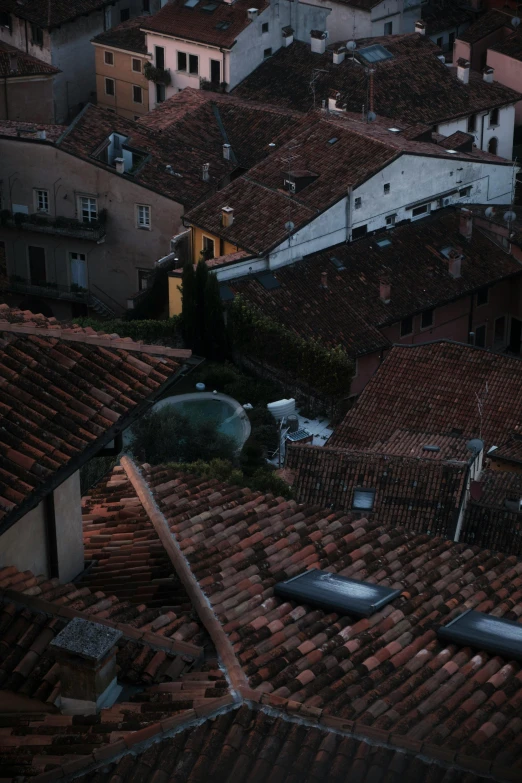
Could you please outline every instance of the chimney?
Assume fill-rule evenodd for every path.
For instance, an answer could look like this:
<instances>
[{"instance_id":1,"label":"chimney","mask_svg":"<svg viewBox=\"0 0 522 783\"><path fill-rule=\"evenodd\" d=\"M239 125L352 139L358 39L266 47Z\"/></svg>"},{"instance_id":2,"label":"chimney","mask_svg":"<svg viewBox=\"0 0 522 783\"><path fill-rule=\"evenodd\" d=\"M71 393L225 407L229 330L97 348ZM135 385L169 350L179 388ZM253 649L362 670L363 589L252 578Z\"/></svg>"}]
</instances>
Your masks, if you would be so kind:
<instances>
[{"instance_id":1,"label":"chimney","mask_svg":"<svg viewBox=\"0 0 522 783\"><path fill-rule=\"evenodd\" d=\"M345 58L346 52L346 50L344 46L343 46L333 52L333 63L335 64L339 64L343 62Z\"/></svg>"},{"instance_id":2,"label":"chimney","mask_svg":"<svg viewBox=\"0 0 522 783\"><path fill-rule=\"evenodd\" d=\"M283 43L283 47L288 47L293 43L294 37L294 29L290 26L282 28Z\"/></svg>"},{"instance_id":3,"label":"chimney","mask_svg":"<svg viewBox=\"0 0 522 783\"><path fill-rule=\"evenodd\" d=\"M116 629L78 618L74 618L51 642L50 647L59 664L59 677L61 685L59 706L62 713L68 715L80 714L85 715L96 714L100 709L112 706L118 697L122 689L117 683L116 674L116 645L123 634Z\"/></svg>"},{"instance_id":4,"label":"chimney","mask_svg":"<svg viewBox=\"0 0 522 783\"><path fill-rule=\"evenodd\" d=\"M223 158L226 160L230 160L231 156L231 145L227 143L223 143Z\"/></svg>"},{"instance_id":5,"label":"chimney","mask_svg":"<svg viewBox=\"0 0 522 783\"><path fill-rule=\"evenodd\" d=\"M122 157L118 157L114 159L114 160L116 171L117 173L122 174L126 171L125 170L124 160Z\"/></svg>"},{"instance_id":6,"label":"chimney","mask_svg":"<svg viewBox=\"0 0 522 783\"><path fill-rule=\"evenodd\" d=\"M460 235L468 241L470 241L472 237L473 223L473 213L467 209L463 208L460 210L460 214L459 231Z\"/></svg>"},{"instance_id":7,"label":"chimney","mask_svg":"<svg viewBox=\"0 0 522 783\"><path fill-rule=\"evenodd\" d=\"M44 129L39 129L37 132L37 138L44 140L46 139L46 130Z\"/></svg>"},{"instance_id":8,"label":"chimney","mask_svg":"<svg viewBox=\"0 0 522 783\"><path fill-rule=\"evenodd\" d=\"M315 30L311 30L311 51L315 53L321 54L325 53L326 45L327 32L323 31Z\"/></svg>"},{"instance_id":9,"label":"chimney","mask_svg":"<svg viewBox=\"0 0 522 783\"><path fill-rule=\"evenodd\" d=\"M18 62L17 53L15 52L10 52L9 55L9 69L11 73L17 73L18 71Z\"/></svg>"},{"instance_id":10,"label":"chimney","mask_svg":"<svg viewBox=\"0 0 522 783\"><path fill-rule=\"evenodd\" d=\"M208 163L206 163L202 165L202 177L203 181L208 182L210 181L209 166L211 165Z\"/></svg>"},{"instance_id":11,"label":"chimney","mask_svg":"<svg viewBox=\"0 0 522 783\"><path fill-rule=\"evenodd\" d=\"M232 226L234 218L234 212L233 208L227 206L222 208L222 227L226 228Z\"/></svg>"},{"instance_id":12,"label":"chimney","mask_svg":"<svg viewBox=\"0 0 522 783\"><path fill-rule=\"evenodd\" d=\"M426 26L423 20L418 20L415 22L415 26L414 31L419 34L421 35L425 35L426 30Z\"/></svg>"},{"instance_id":13,"label":"chimney","mask_svg":"<svg viewBox=\"0 0 522 783\"><path fill-rule=\"evenodd\" d=\"M258 9L256 8L249 8L247 11L248 20L253 21L257 18L258 14Z\"/></svg>"},{"instance_id":14,"label":"chimney","mask_svg":"<svg viewBox=\"0 0 522 783\"><path fill-rule=\"evenodd\" d=\"M465 84L469 84L470 65L469 61L464 58L459 58L457 62L457 76L459 80Z\"/></svg>"},{"instance_id":15,"label":"chimney","mask_svg":"<svg viewBox=\"0 0 522 783\"><path fill-rule=\"evenodd\" d=\"M461 277L461 271L462 255L458 253L459 252L453 249L448 253L448 267L449 273L452 278L457 279Z\"/></svg>"},{"instance_id":16,"label":"chimney","mask_svg":"<svg viewBox=\"0 0 522 783\"><path fill-rule=\"evenodd\" d=\"M483 76L483 80L488 83L493 83L494 79L494 68L487 66L482 70Z\"/></svg>"},{"instance_id":17,"label":"chimney","mask_svg":"<svg viewBox=\"0 0 522 783\"><path fill-rule=\"evenodd\" d=\"M380 285L380 291L379 295L382 302L386 304L389 304L391 300L391 285L389 281L381 278Z\"/></svg>"},{"instance_id":18,"label":"chimney","mask_svg":"<svg viewBox=\"0 0 522 783\"><path fill-rule=\"evenodd\" d=\"M327 271L323 271L321 274L321 288L326 289L328 289L328 278Z\"/></svg>"}]
</instances>

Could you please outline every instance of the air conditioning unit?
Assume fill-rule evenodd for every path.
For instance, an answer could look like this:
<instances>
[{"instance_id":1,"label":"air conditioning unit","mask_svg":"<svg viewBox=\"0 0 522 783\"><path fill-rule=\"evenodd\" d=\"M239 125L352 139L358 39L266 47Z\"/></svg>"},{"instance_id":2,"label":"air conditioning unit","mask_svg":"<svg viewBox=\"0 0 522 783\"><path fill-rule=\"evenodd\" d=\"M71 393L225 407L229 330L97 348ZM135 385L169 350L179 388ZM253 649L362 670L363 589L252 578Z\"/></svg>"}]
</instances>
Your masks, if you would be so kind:
<instances>
[{"instance_id":1,"label":"air conditioning unit","mask_svg":"<svg viewBox=\"0 0 522 783\"><path fill-rule=\"evenodd\" d=\"M295 194L296 192L296 185L294 181L290 180L286 179L288 180L284 180L284 184L287 189L290 193Z\"/></svg>"},{"instance_id":2,"label":"air conditioning unit","mask_svg":"<svg viewBox=\"0 0 522 783\"><path fill-rule=\"evenodd\" d=\"M446 197L443 197L442 200L442 207L445 207L451 205L453 202L453 198L450 196Z\"/></svg>"}]
</instances>

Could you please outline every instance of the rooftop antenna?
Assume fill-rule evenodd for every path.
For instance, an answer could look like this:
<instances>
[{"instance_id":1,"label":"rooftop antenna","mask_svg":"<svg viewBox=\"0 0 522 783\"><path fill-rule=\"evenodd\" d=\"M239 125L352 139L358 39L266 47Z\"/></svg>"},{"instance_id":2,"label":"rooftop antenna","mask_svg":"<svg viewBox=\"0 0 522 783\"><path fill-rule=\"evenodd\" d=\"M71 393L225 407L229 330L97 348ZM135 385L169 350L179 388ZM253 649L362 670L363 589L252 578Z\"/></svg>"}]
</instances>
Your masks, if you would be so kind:
<instances>
[{"instance_id":1,"label":"rooftop antenna","mask_svg":"<svg viewBox=\"0 0 522 783\"><path fill-rule=\"evenodd\" d=\"M315 111L316 105L316 97L315 84L319 77L320 73L327 73L326 69L315 69L312 71L312 75L309 86L313 97L313 108Z\"/></svg>"},{"instance_id":2,"label":"rooftop antenna","mask_svg":"<svg viewBox=\"0 0 522 783\"><path fill-rule=\"evenodd\" d=\"M475 394L477 400L477 404L479 419L479 438L482 439L482 430L483 420L484 406L489 390L487 380L484 389L480 392Z\"/></svg>"}]
</instances>

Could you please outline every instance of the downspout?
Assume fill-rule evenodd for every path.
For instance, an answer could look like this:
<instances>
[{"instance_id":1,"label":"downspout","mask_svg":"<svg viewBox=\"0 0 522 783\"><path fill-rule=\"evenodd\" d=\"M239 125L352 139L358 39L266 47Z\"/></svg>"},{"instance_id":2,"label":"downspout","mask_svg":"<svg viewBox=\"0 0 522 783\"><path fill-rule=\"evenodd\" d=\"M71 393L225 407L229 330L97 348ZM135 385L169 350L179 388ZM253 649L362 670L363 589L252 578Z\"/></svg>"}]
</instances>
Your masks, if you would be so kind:
<instances>
[{"instance_id":1,"label":"downspout","mask_svg":"<svg viewBox=\"0 0 522 783\"><path fill-rule=\"evenodd\" d=\"M470 307L468 321L468 333L467 340L468 344L473 344L470 336L473 331L473 307L474 295L472 292L470 295Z\"/></svg>"},{"instance_id":2,"label":"downspout","mask_svg":"<svg viewBox=\"0 0 522 783\"><path fill-rule=\"evenodd\" d=\"M47 494L43 500L43 508L45 531L47 554L48 572L49 578L59 578L59 568L57 543L56 522L54 495L53 489Z\"/></svg>"},{"instance_id":3,"label":"downspout","mask_svg":"<svg viewBox=\"0 0 522 783\"><path fill-rule=\"evenodd\" d=\"M469 461L466 473L465 486L463 494L461 498L455 531L453 537L453 542L459 542L466 510L470 495L471 480L476 480L478 475L480 477L482 470L483 457L484 453L483 447L479 452L475 454L474 458ZM477 470L472 474L473 468L477 462Z\"/></svg>"},{"instance_id":4,"label":"downspout","mask_svg":"<svg viewBox=\"0 0 522 783\"><path fill-rule=\"evenodd\" d=\"M4 79L4 92L5 114L5 120L9 120L8 96L7 93L7 76L5 76Z\"/></svg>"},{"instance_id":5,"label":"downspout","mask_svg":"<svg viewBox=\"0 0 522 783\"><path fill-rule=\"evenodd\" d=\"M483 150L484 134L484 122L487 115L488 114L483 114L482 117L481 134L480 149Z\"/></svg>"},{"instance_id":6,"label":"downspout","mask_svg":"<svg viewBox=\"0 0 522 783\"><path fill-rule=\"evenodd\" d=\"M226 84L225 59L225 52L223 48L219 48L222 54L222 82Z\"/></svg>"},{"instance_id":7,"label":"downspout","mask_svg":"<svg viewBox=\"0 0 522 783\"><path fill-rule=\"evenodd\" d=\"M351 240L352 214L351 207L351 202L353 191L353 186L348 186L347 190L346 203L346 243L349 243Z\"/></svg>"}]
</instances>

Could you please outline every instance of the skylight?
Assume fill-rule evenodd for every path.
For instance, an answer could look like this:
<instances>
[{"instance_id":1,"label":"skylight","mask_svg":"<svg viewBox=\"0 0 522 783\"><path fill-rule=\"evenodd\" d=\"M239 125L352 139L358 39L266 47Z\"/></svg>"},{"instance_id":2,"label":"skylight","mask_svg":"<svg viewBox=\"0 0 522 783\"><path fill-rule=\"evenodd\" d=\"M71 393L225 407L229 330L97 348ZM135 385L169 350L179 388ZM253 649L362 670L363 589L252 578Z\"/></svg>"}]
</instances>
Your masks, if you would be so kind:
<instances>
[{"instance_id":1,"label":"skylight","mask_svg":"<svg viewBox=\"0 0 522 783\"><path fill-rule=\"evenodd\" d=\"M219 4L215 3L209 3L201 7L201 11L202 10L209 13L215 11Z\"/></svg>"},{"instance_id":2,"label":"skylight","mask_svg":"<svg viewBox=\"0 0 522 783\"><path fill-rule=\"evenodd\" d=\"M398 128L394 127L390 128L388 128L389 131L393 133L399 133L402 131Z\"/></svg>"},{"instance_id":3,"label":"skylight","mask_svg":"<svg viewBox=\"0 0 522 783\"><path fill-rule=\"evenodd\" d=\"M343 615L354 615L362 617L368 617L400 595L401 590L396 590L362 581L351 579L339 575L315 569L311 569L298 576L275 585L274 591L276 595L282 598L317 607L329 612L333 611Z\"/></svg>"},{"instance_id":4,"label":"skylight","mask_svg":"<svg viewBox=\"0 0 522 783\"><path fill-rule=\"evenodd\" d=\"M333 137L328 140L328 144L332 145L336 143L338 141L338 137Z\"/></svg>"},{"instance_id":5,"label":"skylight","mask_svg":"<svg viewBox=\"0 0 522 783\"><path fill-rule=\"evenodd\" d=\"M274 276L273 274L269 273L257 275L257 279L266 290L271 290L279 288L280 284Z\"/></svg>"},{"instance_id":6,"label":"skylight","mask_svg":"<svg viewBox=\"0 0 522 783\"><path fill-rule=\"evenodd\" d=\"M391 241L388 239L381 239L376 241L376 244L381 248L387 247L387 246L391 245Z\"/></svg>"},{"instance_id":7,"label":"skylight","mask_svg":"<svg viewBox=\"0 0 522 783\"><path fill-rule=\"evenodd\" d=\"M376 62L385 60L393 57L392 53L379 44L374 44L359 50L359 54L368 62Z\"/></svg>"},{"instance_id":8,"label":"skylight","mask_svg":"<svg viewBox=\"0 0 522 783\"><path fill-rule=\"evenodd\" d=\"M440 639L445 642L471 647L480 650L484 650L494 655L504 656L508 660L516 659L522 661L522 624L473 610L469 610L453 620L447 625L439 628L437 633Z\"/></svg>"},{"instance_id":9,"label":"skylight","mask_svg":"<svg viewBox=\"0 0 522 783\"><path fill-rule=\"evenodd\" d=\"M192 8L195 7L199 1L200 0L185 0L184 6Z\"/></svg>"},{"instance_id":10,"label":"skylight","mask_svg":"<svg viewBox=\"0 0 522 783\"><path fill-rule=\"evenodd\" d=\"M373 508L375 495L375 489L362 489L355 489L354 492L353 505L353 509L366 510L370 510Z\"/></svg>"},{"instance_id":11,"label":"skylight","mask_svg":"<svg viewBox=\"0 0 522 783\"><path fill-rule=\"evenodd\" d=\"M427 444L422 447L424 451L432 452L436 453L440 451L440 447L437 445L433 445Z\"/></svg>"},{"instance_id":12,"label":"skylight","mask_svg":"<svg viewBox=\"0 0 522 783\"><path fill-rule=\"evenodd\" d=\"M344 264L337 257L333 256L334 257L330 257L330 260L334 266L338 271L342 271L346 269L345 268Z\"/></svg>"},{"instance_id":13,"label":"skylight","mask_svg":"<svg viewBox=\"0 0 522 783\"><path fill-rule=\"evenodd\" d=\"M231 22L229 21L220 21L215 27L215 29L222 30L227 30L230 26Z\"/></svg>"}]
</instances>

